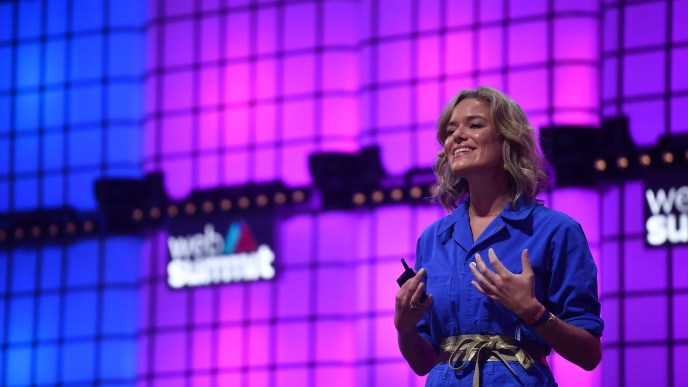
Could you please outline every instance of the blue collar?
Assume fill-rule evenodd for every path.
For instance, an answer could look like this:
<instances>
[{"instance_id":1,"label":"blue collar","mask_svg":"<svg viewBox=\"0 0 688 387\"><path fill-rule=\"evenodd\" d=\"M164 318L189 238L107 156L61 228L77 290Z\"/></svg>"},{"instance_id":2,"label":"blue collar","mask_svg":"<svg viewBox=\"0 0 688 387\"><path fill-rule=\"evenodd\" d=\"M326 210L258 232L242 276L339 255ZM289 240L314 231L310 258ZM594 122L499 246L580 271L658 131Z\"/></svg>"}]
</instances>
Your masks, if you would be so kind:
<instances>
[{"instance_id":1,"label":"blue collar","mask_svg":"<svg viewBox=\"0 0 688 387\"><path fill-rule=\"evenodd\" d=\"M504 209L498 216L508 223L522 221L529 217L533 210L541 204L534 201L527 203L522 199L518 199L514 206L508 203ZM453 212L442 220L438 228L438 235L443 233L456 224L468 216L468 210L469 200L463 200Z\"/></svg>"}]
</instances>

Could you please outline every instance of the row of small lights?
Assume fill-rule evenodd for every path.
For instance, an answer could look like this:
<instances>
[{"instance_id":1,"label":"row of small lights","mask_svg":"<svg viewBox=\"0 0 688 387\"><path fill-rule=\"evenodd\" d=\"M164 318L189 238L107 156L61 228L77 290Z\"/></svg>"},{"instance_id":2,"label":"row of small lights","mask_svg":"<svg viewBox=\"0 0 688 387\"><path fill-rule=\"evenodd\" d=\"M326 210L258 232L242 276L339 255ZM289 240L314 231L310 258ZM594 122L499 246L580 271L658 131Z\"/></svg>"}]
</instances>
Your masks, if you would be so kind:
<instances>
[{"instance_id":1,"label":"row of small lights","mask_svg":"<svg viewBox=\"0 0 688 387\"><path fill-rule=\"evenodd\" d=\"M92 220L87 220L81 223L71 222L67 223L61 228L58 224L53 224L43 227L36 225L28 227L17 227L12 231L11 235L14 239L19 241L31 238L38 239L46 235L53 237L57 237L62 232L68 235L72 235L79 231L88 234L92 233L95 229L95 224ZM0 229L0 242L7 240L10 236L7 230Z\"/></svg>"},{"instance_id":2,"label":"row of small lights","mask_svg":"<svg viewBox=\"0 0 688 387\"><path fill-rule=\"evenodd\" d=\"M253 199L247 196L238 197L235 202L228 198L221 199L217 204L211 200L207 200L200 204L200 211L206 214L210 214L217 211L228 212L234 209L246 210L254 204L259 208L264 208L271 204L271 199L273 204L278 206L286 204L289 198L294 203L301 203L305 201L306 197L306 193L302 190L295 190L289 195L283 192L276 193L271 197L265 194L256 195ZM181 215L193 216L199 212L198 204L193 202L188 202L181 204L170 204L165 210L167 217L174 218ZM162 217L162 208L158 207L151 207L147 214L150 219L156 220ZM131 214L131 219L137 222L144 220L145 214L143 209L134 209Z\"/></svg>"},{"instance_id":3,"label":"row of small lights","mask_svg":"<svg viewBox=\"0 0 688 387\"><path fill-rule=\"evenodd\" d=\"M429 187L425 190L419 186L414 186L406 190L395 188L387 192L382 190L374 190L368 194L361 192L354 193L351 198L353 204L359 206L365 205L367 203L371 203L378 204L383 202L388 198L393 202L399 202L407 198L414 200L418 200L423 198L424 193L432 195L433 193L434 186Z\"/></svg>"},{"instance_id":4,"label":"row of small lights","mask_svg":"<svg viewBox=\"0 0 688 387\"><path fill-rule=\"evenodd\" d=\"M406 197L417 200L423 197L424 189L418 186L414 186L405 191L397 187L387 192L380 190L374 190L368 194L361 192L353 193L351 200L354 205L361 206L371 202L377 204L384 202L387 198L394 202L400 202ZM248 209L254 202L257 208L267 207L270 203L270 197L265 194L259 194L252 200L247 196L243 196L237 199L235 204L231 199L226 198L219 201L218 209L226 213L237 207L243 210ZM30 237L36 239L40 238L46 234L52 237L59 236L61 229L57 224L52 224L44 228L38 225L26 228L20 227L13 230L13 236L15 240L23 240ZM286 204L288 198L287 193L279 192L272 196L272 203L279 206ZM217 209L214 201L206 200L201 205L201 212L208 214L212 213ZM198 211L197 205L192 202L188 202L183 205L183 212L189 216L195 215ZM87 220L80 224L81 231L88 235L96 229L93 221ZM302 203L306 198L305 192L301 190L291 192L291 200L295 203ZM180 214L180 205L172 204L166 207L167 216L174 218ZM616 158L616 165L618 169L624 170L629 167L629 159L623 155ZM641 166L648 167L652 164L652 159L646 152L639 156L638 161ZM676 161L673 152L666 151L661 156L661 161L668 165ZM158 207L153 207L148 210L148 216L154 220L159 219L162 215L162 209ZM63 229L64 233L71 235L77 232L78 225L74 222L68 222ZM134 221L138 222L144 220L144 211L140 209L133 209L131 216ZM606 171L608 166L604 159L596 159L595 164L595 169L600 172ZM9 236L7 230L0 229L0 242L7 240ZM432 196L434 186L430 186L426 191ZM688 162L688 149L683 155Z\"/></svg>"},{"instance_id":5,"label":"row of small lights","mask_svg":"<svg viewBox=\"0 0 688 387\"><path fill-rule=\"evenodd\" d=\"M18 227L12 230L0 229L0 242L6 241L11 237L18 241L34 239L38 239L44 236L56 237L61 234L73 235L79 232L89 234L95 231L96 225L91 219L81 222L69 222L63 225L51 224L47 226L35 225L27 227ZM217 208L225 213L237 208L243 210L248 209L254 203L256 207L261 208L267 207L271 202L275 205L285 205L290 198L293 203L303 203L306 199L306 193L302 190L296 190L290 193L279 192L271 196L263 194L256 195L253 199L246 196L239 197L236 202L226 198L219 201ZM190 202L181 205L185 214L191 216L198 212L197 204ZM216 204L208 200L201 203L201 212L208 214L213 213L216 209ZM166 207L167 216L173 218L180 215L180 205L172 204ZM162 216L162 209L158 207L153 207L148 210L148 216L155 220ZM144 211L140 209L133 209L131 216L136 223L144 219Z\"/></svg>"},{"instance_id":6,"label":"row of small lights","mask_svg":"<svg viewBox=\"0 0 688 387\"><path fill-rule=\"evenodd\" d=\"M662 153L661 158L661 162L667 165L673 164L676 159L674 153L668 151ZM649 154L643 152L638 158L639 164L644 167L648 167L652 164L652 160ZM618 169L624 170L629 167L629 159L625 156L619 156L616 160L616 165ZM595 162L595 169L600 172L606 171L608 167L607 162L603 159L597 159ZM685 161L688 161L688 150L686 150L684 154Z\"/></svg>"}]
</instances>

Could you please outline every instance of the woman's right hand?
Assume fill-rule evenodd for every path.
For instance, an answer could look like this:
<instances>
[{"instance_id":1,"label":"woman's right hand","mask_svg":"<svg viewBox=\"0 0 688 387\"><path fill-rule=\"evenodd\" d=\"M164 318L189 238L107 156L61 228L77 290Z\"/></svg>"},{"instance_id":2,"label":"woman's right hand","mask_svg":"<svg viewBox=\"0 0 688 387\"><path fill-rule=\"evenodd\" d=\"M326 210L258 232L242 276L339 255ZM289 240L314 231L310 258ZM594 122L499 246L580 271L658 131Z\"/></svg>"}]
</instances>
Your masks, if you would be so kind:
<instances>
[{"instance_id":1,"label":"woman's right hand","mask_svg":"<svg viewBox=\"0 0 688 387\"><path fill-rule=\"evenodd\" d=\"M425 301L421 305L420 300L425 288L425 284L420 281L426 274L425 268L421 268L414 277L404 283L396 294L396 300L394 321L396 329L401 336L409 333L414 330L417 324L430 306L432 302L432 294L428 295Z\"/></svg>"}]
</instances>

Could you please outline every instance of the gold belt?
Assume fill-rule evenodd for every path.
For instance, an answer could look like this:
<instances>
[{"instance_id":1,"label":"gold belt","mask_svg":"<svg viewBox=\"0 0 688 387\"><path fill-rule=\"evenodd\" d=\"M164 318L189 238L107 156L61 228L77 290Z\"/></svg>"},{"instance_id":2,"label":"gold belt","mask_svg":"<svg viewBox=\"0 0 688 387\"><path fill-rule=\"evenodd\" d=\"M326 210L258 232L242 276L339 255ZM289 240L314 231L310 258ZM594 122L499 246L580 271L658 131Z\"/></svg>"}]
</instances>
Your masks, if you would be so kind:
<instances>
[{"instance_id":1,"label":"gold belt","mask_svg":"<svg viewBox=\"0 0 688 387\"><path fill-rule=\"evenodd\" d=\"M476 362L473 380L473 387L480 387L480 371L485 361L502 361L512 373L518 376L508 362L517 361L527 370L536 362L547 366L544 349L537 344L526 342L518 342L509 336L472 334L448 337L442 340L438 363L448 362L450 368L456 371L462 370L471 362Z\"/></svg>"}]
</instances>

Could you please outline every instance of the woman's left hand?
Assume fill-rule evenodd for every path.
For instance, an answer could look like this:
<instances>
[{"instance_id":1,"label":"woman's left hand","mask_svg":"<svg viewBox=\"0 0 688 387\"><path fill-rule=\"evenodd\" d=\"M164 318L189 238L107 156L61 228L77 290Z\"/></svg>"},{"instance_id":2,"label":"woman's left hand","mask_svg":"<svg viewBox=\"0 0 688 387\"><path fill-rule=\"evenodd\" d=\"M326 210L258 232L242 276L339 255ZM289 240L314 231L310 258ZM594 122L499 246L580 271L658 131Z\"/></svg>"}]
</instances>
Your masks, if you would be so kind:
<instances>
[{"instance_id":1,"label":"woman's left hand","mask_svg":"<svg viewBox=\"0 0 688 387\"><path fill-rule=\"evenodd\" d=\"M480 292L494 300L499 302L523 320L528 321L539 308L540 304L534 293L534 273L529 258L527 249L523 250L521 257L523 270L521 274L514 274L507 269L496 256L494 250L490 248L488 252L489 260L495 271L489 269L480 255L476 254L476 262L471 262L469 266L475 278L471 283Z\"/></svg>"}]
</instances>

